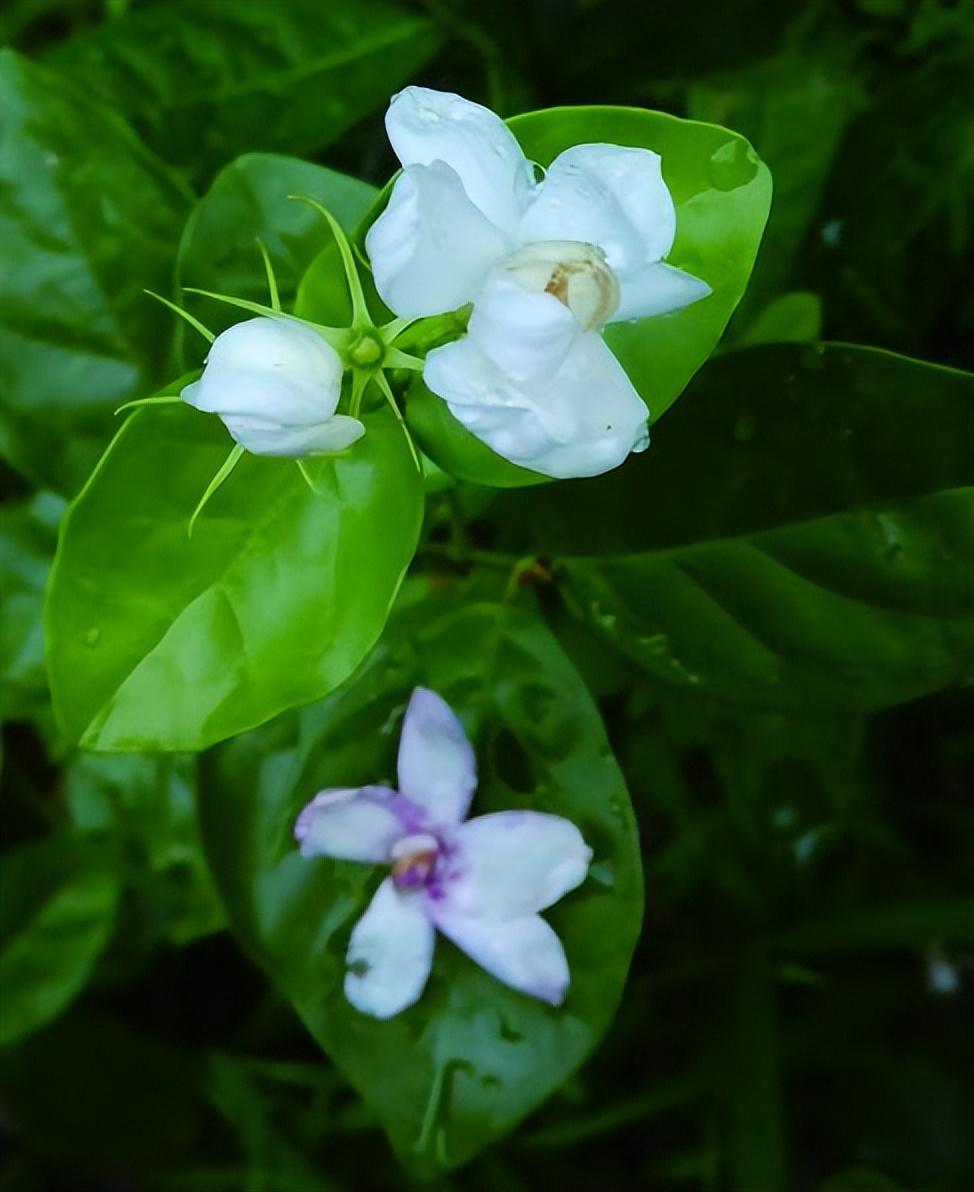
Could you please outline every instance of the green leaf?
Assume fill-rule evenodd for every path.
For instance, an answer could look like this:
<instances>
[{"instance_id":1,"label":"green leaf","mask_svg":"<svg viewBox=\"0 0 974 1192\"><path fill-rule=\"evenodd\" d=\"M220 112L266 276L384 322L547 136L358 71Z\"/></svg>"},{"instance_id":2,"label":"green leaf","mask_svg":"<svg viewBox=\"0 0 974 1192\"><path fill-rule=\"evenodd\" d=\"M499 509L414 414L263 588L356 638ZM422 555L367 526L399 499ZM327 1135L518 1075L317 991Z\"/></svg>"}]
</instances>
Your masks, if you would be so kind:
<instances>
[{"instance_id":1,"label":"green leaf","mask_svg":"<svg viewBox=\"0 0 974 1192\"><path fill-rule=\"evenodd\" d=\"M970 362L971 306L965 299L972 246L971 196L974 191L974 158L971 114L974 104L974 44L953 36L936 51L917 55L910 70L891 71L875 91L872 104L850 125L834 161L822 201L821 235L808 239L803 262L803 283L821 295L832 327L839 328L843 338L872 343L913 354L932 354L947 361ZM968 29L972 25L970 12L963 18Z\"/></svg>"},{"instance_id":2,"label":"green leaf","mask_svg":"<svg viewBox=\"0 0 974 1192\"><path fill-rule=\"evenodd\" d=\"M728 1187L748 1192L780 1192L789 1185L781 1081L778 1012L771 970L763 950L756 948L746 952L727 984L726 1024L718 1045L723 1052L726 1068L721 1084L725 1098L724 1110L729 1174Z\"/></svg>"},{"instance_id":3,"label":"green leaf","mask_svg":"<svg viewBox=\"0 0 974 1192\"><path fill-rule=\"evenodd\" d=\"M846 907L825 917L810 920L787 929L775 939L776 946L787 951L825 951L835 949L881 949L922 947L945 942L974 943L974 896L936 899L921 899L893 902L883 906L860 908Z\"/></svg>"},{"instance_id":4,"label":"green leaf","mask_svg":"<svg viewBox=\"0 0 974 1192\"><path fill-rule=\"evenodd\" d=\"M793 291L782 295L765 306L747 326L737 342L738 346L749 346L766 343L813 343L821 339L822 317L822 304L817 295L806 291Z\"/></svg>"},{"instance_id":5,"label":"green leaf","mask_svg":"<svg viewBox=\"0 0 974 1192\"><path fill-rule=\"evenodd\" d=\"M158 154L185 166L194 177L207 176L242 152L258 150L313 155L379 106L438 50L439 38L428 19L399 6L374 0L331 0L326 5L314 0L250 0L238 5L219 0L168 0L167 4L138 10L69 39L51 50L45 60L126 115Z\"/></svg>"},{"instance_id":6,"label":"green leaf","mask_svg":"<svg viewBox=\"0 0 974 1192\"><path fill-rule=\"evenodd\" d=\"M306 461L317 492L311 492L293 461L246 456L207 507L190 540L187 523L199 497L224 460L230 443L219 421L178 405L141 409L125 424L66 518L50 582L46 611L49 670L55 711L68 737L91 748L193 750L258 724L283 709L320 697L350 675L378 636L417 541L423 508L422 483L400 425L385 411L367 417L367 435L343 455Z\"/></svg>"},{"instance_id":7,"label":"green leaf","mask_svg":"<svg viewBox=\"0 0 974 1192\"><path fill-rule=\"evenodd\" d=\"M159 332L158 313L142 287L167 290L175 245L189 201L163 164L147 151L118 117L68 82L6 50L0 58L0 298L0 379L4 394L0 419L0 454L36 483L73 494L90 471L108 439L111 411L128 398L151 389L162 375L171 340Z\"/></svg>"},{"instance_id":8,"label":"green leaf","mask_svg":"<svg viewBox=\"0 0 974 1192\"><path fill-rule=\"evenodd\" d=\"M0 1046L6 1046L45 1025L64 1011L86 984L95 963L106 944L114 925L119 880L110 856L100 849L79 845L65 837L27 844L5 854L0 876Z\"/></svg>"},{"instance_id":9,"label":"green leaf","mask_svg":"<svg viewBox=\"0 0 974 1192\"><path fill-rule=\"evenodd\" d=\"M2 1074L3 1095L21 1129L49 1161L72 1171L71 1186L85 1186L89 1172L121 1169L131 1173L147 1168L154 1174L191 1150L199 1136L204 1107L198 1090L200 1059L176 1037L155 1038L112 1018L80 1008L42 1032L3 1053Z\"/></svg>"},{"instance_id":10,"label":"green leaf","mask_svg":"<svg viewBox=\"0 0 974 1192\"><path fill-rule=\"evenodd\" d=\"M689 114L699 119L730 125L754 142L773 174L775 189L774 202L761 253L745 306L752 313L756 299L762 305L779 292L820 203L828 172L846 124L862 102L861 85L848 67L854 50L850 40L834 39L821 48L803 52L792 50L727 75L713 77L691 84L688 97Z\"/></svg>"},{"instance_id":11,"label":"green leaf","mask_svg":"<svg viewBox=\"0 0 974 1192\"><path fill-rule=\"evenodd\" d=\"M142 901L148 915L166 937L179 947L223 928L224 915L203 855L196 814L196 759L178 756L100 755L80 753L69 760L64 772L64 798L74 828L90 838L111 840L124 849L130 864L129 891Z\"/></svg>"},{"instance_id":12,"label":"green leaf","mask_svg":"<svg viewBox=\"0 0 974 1192\"><path fill-rule=\"evenodd\" d=\"M58 522L64 510L64 500L51 493L38 493L31 500L0 507L0 721L29 718L47 707L48 701L42 628L43 591L56 544Z\"/></svg>"},{"instance_id":13,"label":"green leaf","mask_svg":"<svg viewBox=\"0 0 974 1192\"><path fill-rule=\"evenodd\" d=\"M246 154L223 169L191 214L180 243L177 265L177 283L266 303L268 295L264 266L257 247L258 238L265 244L274 269L284 310L292 309L301 277L331 238L323 219L307 205L288 198L293 194L308 194L322 202L350 233L374 200L375 188L332 170L297 159L269 154ZM217 333L239 319L239 313L225 305L193 297L193 308L211 330ZM336 265L339 283L342 277L340 267Z\"/></svg>"},{"instance_id":14,"label":"green leaf","mask_svg":"<svg viewBox=\"0 0 974 1192\"><path fill-rule=\"evenodd\" d=\"M969 428L974 378L864 348L784 346L746 350L714 360L658 432L654 449L611 476L521 495L517 511L496 502L493 515L506 521L512 548L563 557L557 575L569 606L600 634L662 681L723 698L768 706L797 705L825 697L870 708L895 703L964 680L972 673L971 510L974 469Z\"/></svg>"},{"instance_id":15,"label":"green leaf","mask_svg":"<svg viewBox=\"0 0 974 1192\"><path fill-rule=\"evenodd\" d=\"M714 350L747 284L767 218L771 195L771 176L750 145L736 133L714 126L683 120L662 113L615 107L576 107L534 112L512 118L508 123L528 157L545 167L562 151L576 144L600 142L651 149L661 154L663 173L677 209L677 237L668 262L706 280L714 291L707 298L673 314L607 326L604 336L650 409L652 420L658 419L678 397L693 374ZM462 479L491 486L510 487L539 484L548 478L503 460L460 424L443 402L418 383L409 397L407 418L425 452L441 467Z\"/></svg>"},{"instance_id":16,"label":"green leaf","mask_svg":"<svg viewBox=\"0 0 974 1192\"><path fill-rule=\"evenodd\" d=\"M509 124L529 158L545 166L571 145L598 142L652 149L661 155L663 175L676 205L677 233L668 262L708 282L714 293L674 314L606 327L605 337L656 420L673 404L692 376L714 350L747 285L762 236L771 200L771 175L751 146L741 135L717 126L684 120L662 113L622 107L570 107L530 113L513 118Z\"/></svg>"},{"instance_id":17,"label":"green leaf","mask_svg":"<svg viewBox=\"0 0 974 1192\"><path fill-rule=\"evenodd\" d=\"M448 593L417 598L418 580L411 605L398 614L356 680L317 706L220 749L204 779L201 813L208 855L236 932L290 1000L324 1050L339 1065L379 1117L404 1162L423 1173L454 1166L509 1130L562 1083L599 1041L616 1007L637 934L642 901L636 830L627 794L594 705L579 678L543 624L527 612L487 603L458 608ZM361 1015L343 998L342 983L348 934L375 887L376 868L300 858L291 839L294 819L303 804L320 788L392 779L401 714L414 684L429 684L446 698L462 717L477 749L480 783L472 814L529 806L566 816L577 823L596 854L587 883L550 911L550 920L565 944L573 980L565 1007L554 1009L501 985L441 938L430 984L419 1003L385 1023Z\"/></svg>"}]
</instances>

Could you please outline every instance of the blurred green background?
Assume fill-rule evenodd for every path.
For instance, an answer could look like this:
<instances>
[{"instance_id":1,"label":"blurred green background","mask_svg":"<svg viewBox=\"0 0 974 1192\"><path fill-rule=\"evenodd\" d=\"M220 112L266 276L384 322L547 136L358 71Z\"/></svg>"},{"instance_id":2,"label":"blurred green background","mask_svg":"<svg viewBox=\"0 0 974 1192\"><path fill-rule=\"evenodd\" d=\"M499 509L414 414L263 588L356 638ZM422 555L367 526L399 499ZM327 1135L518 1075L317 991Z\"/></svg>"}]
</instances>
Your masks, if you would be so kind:
<instances>
[{"instance_id":1,"label":"blurred green background","mask_svg":"<svg viewBox=\"0 0 974 1192\"><path fill-rule=\"evenodd\" d=\"M974 181L974 8L961 0L850 0L792 5L756 0L626 3L613 0L475 0L382 3L298 0L7 0L0 15L0 38L11 46L0 80L0 292L3 296L0 550L3 750L0 993L0 1192L322 1192L409 1187L373 1119L228 933L207 870L193 808L200 763L192 757L101 757L65 753L53 728L43 666L41 595L62 512L111 434L111 407L166 382L180 363L142 286L172 291L180 233L196 199L238 154L257 151L301 156L382 186L396 165L381 128L389 92L409 81L461 92L506 114L565 103L629 103L725 124L750 138L775 175L775 205L751 288L728 333L727 346L823 338L880 347L960 369L974 364L974 297L969 279ZM974 1187L974 889L974 706L970 664L942 665L952 645L932 631L928 673L853 702L800 689L779 706L664 684L633 655L567 615L541 581L539 599L600 705L641 822L648 894L645 926L622 1010L597 1056L516 1134L437 1186L479 1192L638 1187L706 1192L967 1192ZM478 531L487 547L543 550L546 495L500 499ZM899 372L889 380L889 407L925 423L924 386ZM767 398L774 382L726 357L725 389ZM945 458L972 428L942 427ZM54 187L43 172L50 157L69 164Z\"/></svg>"}]
</instances>

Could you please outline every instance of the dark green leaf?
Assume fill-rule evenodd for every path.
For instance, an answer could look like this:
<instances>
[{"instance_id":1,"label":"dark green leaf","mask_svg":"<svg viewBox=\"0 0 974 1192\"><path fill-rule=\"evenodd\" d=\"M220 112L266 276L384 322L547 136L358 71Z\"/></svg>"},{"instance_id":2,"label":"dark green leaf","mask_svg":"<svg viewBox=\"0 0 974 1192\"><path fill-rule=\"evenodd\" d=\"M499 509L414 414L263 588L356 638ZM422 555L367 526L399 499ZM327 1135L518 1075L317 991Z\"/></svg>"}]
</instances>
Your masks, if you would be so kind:
<instances>
[{"instance_id":1,"label":"dark green leaf","mask_svg":"<svg viewBox=\"0 0 974 1192\"><path fill-rule=\"evenodd\" d=\"M133 1029L119 1020L78 1010L41 1033L4 1053L1 1076L4 1099L45 1158L66 1164L71 1172L71 1187L82 1186L78 1166L117 1170L119 1166L142 1162L158 1166L185 1152L194 1140L201 1104L195 1085L198 1062L183 1048ZM66 1064L70 1064L70 1079L66 1078Z\"/></svg>"},{"instance_id":2,"label":"dark green leaf","mask_svg":"<svg viewBox=\"0 0 974 1192\"><path fill-rule=\"evenodd\" d=\"M404 1162L423 1171L459 1164L511 1128L556 1088L595 1046L616 1007L639 925L641 889L634 823L623 781L592 702L574 671L541 623L526 613L489 604L457 609L448 598L428 596L398 615L357 680L318 706L224 747L204 785L203 824L210 860L236 930L294 1004L316 1039L355 1084L378 1115ZM376 876L370 867L302 860L291 841L294 818L304 802L321 787L375 781L392 775L399 719L414 684L426 683L442 693L462 716L477 746L481 783L472 814L531 806L570 817L596 851L588 882L549 913L565 944L573 980L566 1006L554 1010L498 983L444 941L439 941L431 984L418 1005L383 1023L353 1011L341 989L349 929L365 907Z\"/></svg>"},{"instance_id":3,"label":"dark green leaf","mask_svg":"<svg viewBox=\"0 0 974 1192\"><path fill-rule=\"evenodd\" d=\"M42 628L43 590L56 545L57 525L64 509L64 500L51 493L40 493L29 501L0 508L0 720L29 718L48 704Z\"/></svg>"},{"instance_id":4,"label":"dark green leaf","mask_svg":"<svg viewBox=\"0 0 974 1192\"><path fill-rule=\"evenodd\" d=\"M160 161L147 151L119 118L72 84L7 50L0 53L0 262L0 382L4 391L0 425L0 454L32 480L70 494L78 489L104 447L112 408L157 383L168 354L169 336L159 334L158 313L142 288L168 289L176 243L189 200Z\"/></svg>"},{"instance_id":5,"label":"dark green leaf","mask_svg":"<svg viewBox=\"0 0 974 1192\"><path fill-rule=\"evenodd\" d=\"M944 942L974 942L974 897L951 898L895 902L885 906L859 909L847 908L842 911L792 927L778 937L775 943L787 950L812 950L921 947Z\"/></svg>"},{"instance_id":6,"label":"dark green leaf","mask_svg":"<svg viewBox=\"0 0 974 1192\"><path fill-rule=\"evenodd\" d=\"M207 176L240 153L257 150L310 155L331 142L358 120L380 106L439 48L436 30L425 17L381 0L252 0L236 5L222 0L169 0L164 4L137 10L55 46L46 61L125 114L160 156L188 167L194 176Z\"/></svg>"},{"instance_id":7,"label":"dark green leaf","mask_svg":"<svg viewBox=\"0 0 974 1192\"><path fill-rule=\"evenodd\" d=\"M179 946L221 929L225 919L203 855L196 814L196 760L184 757L151 757L81 754L76 755L64 768L64 795L74 828L92 838L111 840L125 849L131 867L130 883L163 935Z\"/></svg>"},{"instance_id":8,"label":"dark green leaf","mask_svg":"<svg viewBox=\"0 0 974 1192\"><path fill-rule=\"evenodd\" d=\"M817 295L804 291L793 291L782 295L760 310L748 324L737 342L741 347L767 343L813 343L821 339L822 319L822 304Z\"/></svg>"},{"instance_id":9,"label":"dark green leaf","mask_svg":"<svg viewBox=\"0 0 974 1192\"><path fill-rule=\"evenodd\" d=\"M782 1192L788 1181L781 1089L778 1016L772 973L766 955L758 948L745 955L728 982L726 1034L721 1038L726 1066L722 1084L726 1099L724 1108L730 1187L745 1192Z\"/></svg>"},{"instance_id":10,"label":"dark green leaf","mask_svg":"<svg viewBox=\"0 0 974 1192\"><path fill-rule=\"evenodd\" d=\"M688 103L691 116L732 127L750 139L771 170L775 186L774 203L746 306L753 313L755 301L764 302L778 293L818 207L835 151L850 116L862 102L861 86L849 67L853 47L849 41L839 40L816 52L801 53L790 51L733 75L711 78L691 86Z\"/></svg>"},{"instance_id":11,"label":"dark green leaf","mask_svg":"<svg viewBox=\"0 0 974 1192\"><path fill-rule=\"evenodd\" d=\"M40 1028L65 1010L84 986L113 929L118 893L118 877L110 853L63 838L55 838L25 845L5 855L0 890L0 1046L7 1045Z\"/></svg>"},{"instance_id":12,"label":"dark green leaf","mask_svg":"<svg viewBox=\"0 0 974 1192\"><path fill-rule=\"evenodd\" d=\"M649 453L607 478L521 495L513 544L556 556L619 554L616 558L564 557L559 569L563 592L578 615L659 679L705 693L775 705L829 697L873 707L904 700L965 679L973 670L970 490L960 487L974 481L969 423L974 382L970 376L864 349L780 347L738 352L711 363L677 410L665 420Z\"/></svg>"}]
</instances>

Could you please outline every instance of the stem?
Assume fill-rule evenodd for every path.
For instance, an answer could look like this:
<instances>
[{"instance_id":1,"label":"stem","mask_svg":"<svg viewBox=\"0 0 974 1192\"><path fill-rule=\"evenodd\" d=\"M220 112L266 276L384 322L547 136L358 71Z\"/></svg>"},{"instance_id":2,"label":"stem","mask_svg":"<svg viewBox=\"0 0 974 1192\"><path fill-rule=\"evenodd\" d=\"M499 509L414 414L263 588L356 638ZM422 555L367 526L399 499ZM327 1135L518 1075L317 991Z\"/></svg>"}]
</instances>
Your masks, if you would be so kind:
<instances>
[{"instance_id":1,"label":"stem","mask_svg":"<svg viewBox=\"0 0 974 1192\"><path fill-rule=\"evenodd\" d=\"M352 387L349 406L349 413L351 417L359 417L363 397L370 379L369 374L359 370L352 370Z\"/></svg>"},{"instance_id":2,"label":"stem","mask_svg":"<svg viewBox=\"0 0 974 1192\"><path fill-rule=\"evenodd\" d=\"M463 565L470 564L485 566L506 572L522 569L524 560L515 556L493 551L474 548L468 549L455 543L427 543L421 549L421 553L442 556L452 562Z\"/></svg>"}]
</instances>

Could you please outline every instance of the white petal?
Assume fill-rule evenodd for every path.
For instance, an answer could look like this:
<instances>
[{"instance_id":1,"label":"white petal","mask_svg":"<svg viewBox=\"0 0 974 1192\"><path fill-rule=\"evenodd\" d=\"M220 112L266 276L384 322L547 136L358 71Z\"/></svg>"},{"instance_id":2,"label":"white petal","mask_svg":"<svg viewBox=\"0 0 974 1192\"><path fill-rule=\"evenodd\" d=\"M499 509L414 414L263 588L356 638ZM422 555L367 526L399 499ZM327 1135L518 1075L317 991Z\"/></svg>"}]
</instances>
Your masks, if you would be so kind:
<instances>
[{"instance_id":1,"label":"white petal","mask_svg":"<svg viewBox=\"0 0 974 1192\"><path fill-rule=\"evenodd\" d=\"M335 350L310 328L292 320L261 317L238 323L220 334L211 345L201 381L187 387L182 396L191 404L205 412L263 418L274 424L305 425L324 420L334 412L339 399L343 363Z\"/></svg>"},{"instance_id":2,"label":"white petal","mask_svg":"<svg viewBox=\"0 0 974 1192\"><path fill-rule=\"evenodd\" d=\"M477 817L459 826L453 838L455 853L451 854L451 872L446 890L450 910L466 915L481 915L494 918L516 918L548 908L585 880L592 853L575 824L560 816L529 811L509 811Z\"/></svg>"},{"instance_id":3,"label":"white petal","mask_svg":"<svg viewBox=\"0 0 974 1192\"><path fill-rule=\"evenodd\" d=\"M429 166L409 166L395 183L388 206L365 237L376 287L384 302L400 317L428 316L453 310L472 300L492 265L506 254L510 245L467 197L457 173L449 166L438 160Z\"/></svg>"},{"instance_id":4,"label":"white petal","mask_svg":"<svg viewBox=\"0 0 974 1192\"><path fill-rule=\"evenodd\" d=\"M452 93L410 86L392 98L386 117L386 129L392 146L403 165L428 165L435 161L445 162L456 171L469 198L491 222L509 238L514 236L520 214L534 187L533 171L516 140L499 116L488 109Z\"/></svg>"},{"instance_id":5,"label":"white petal","mask_svg":"<svg viewBox=\"0 0 974 1192\"><path fill-rule=\"evenodd\" d=\"M523 243L548 240L576 240L599 246L605 254L609 264L618 274L663 257L669 252L675 236L676 218L673 201L662 177L660 156L650 150L601 144L574 146L558 156L549 168L543 183L521 222L520 238Z\"/></svg>"},{"instance_id":6,"label":"white petal","mask_svg":"<svg viewBox=\"0 0 974 1192\"><path fill-rule=\"evenodd\" d=\"M444 826L458 824L467 813L476 783L476 762L474 752L457 717L441 697L428 689L417 687L413 692L405 714L398 755L399 790L412 802L423 809L432 825Z\"/></svg>"},{"instance_id":7,"label":"white petal","mask_svg":"<svg viewBox=\"0 0 974 1192\"><path fill-rule=\"evenodd\" d=\"M345 996L358 1010L380 1019L390 1018L416 1002L426 986L432 963L435 938L434 928L424 913L422 895L400 894L389 877L380 885L367 910L353 930L346 957L347 969L344 985Z\"/></svg>"},{"instance_id":8,"label":"white petal","mask_svg":"<svg viewBox=\"0 0 974 1192\"><path fill-rule=\"evenodd\" d=\"M437 927L463 951L498 980L515 989L556 1006L563 1002L570 980L566 957L560 940L548 923L536 914L502 921L458 915L434 904L433 914Z\"/></svg>"},{"instance_id":9,"label":"white petal","mask_svg":"<svg viewBox=\"0 0 974 1192\"><path fill-rule=\"evenodd\" d=\"M642 318L671 312L680 309L709 295L712 291L707 283L692 275L667 264L659 262L650 264L630 273L617 275L620 286L620 305L612 318L612 322Z\"/></svg>"},{"instance_id":10,"label":"white petal","mask_svg":"<svg viewBox=\"0 0 974 1192\"><path fill-rule=\"evenodd\" d=\"M224 415L223 420L233 439L253 454L259 455L296 458L318 454L335 453L344 450L365 434L365 426L356 419L342 415L333 415L323 422L306 426L283 427L255 418Z\"/></svg>"},{"instance_id":11,"label":"white petal","mask_svg":"<svg viewBox=\"0 0 974 1192\"><path fill-rule=\"evenodd\" d=\"M621 366L596 332L583 332L575 340L559 369L553 375L529 382L514 381L483 353L469 336L428 353L423 374L429 389L446 400L453 415L497 453L517 464L558 479L597 475L621 464L631 451L644 449L647 441L646 421L649 413Z\"/></svg>"},{"instance_id":12,"label":"white petal","mask_svg":"<svg viewBox=\"0 0 974 1192\"><path fill-rule=\"evenodd\" d=\"M402 797L384 787L370 786L351 789L332 789L321 791L303 808L295 824L295 836L305 857L326 856L336 859L378 863L388 862L394 844L411 830L407 815L403 816Z\"/></svg>"},{"instance_id":13,"label":"white petal","mask_svg":"<svg viewBox=\"0 0 974 1192\"><path fill-rule=\"evenodd\" d=\"M570 310L551 294L530 292L504 269L493 270L475 301L468 329L472 341L507 374L515 380L529 380L551 374L559 368L573 342L581 332L581 327Z\"/></svg>"}]
</instances>

